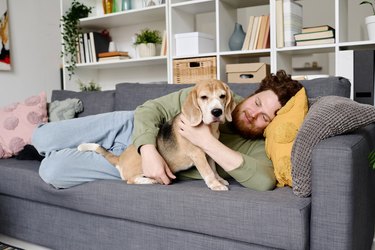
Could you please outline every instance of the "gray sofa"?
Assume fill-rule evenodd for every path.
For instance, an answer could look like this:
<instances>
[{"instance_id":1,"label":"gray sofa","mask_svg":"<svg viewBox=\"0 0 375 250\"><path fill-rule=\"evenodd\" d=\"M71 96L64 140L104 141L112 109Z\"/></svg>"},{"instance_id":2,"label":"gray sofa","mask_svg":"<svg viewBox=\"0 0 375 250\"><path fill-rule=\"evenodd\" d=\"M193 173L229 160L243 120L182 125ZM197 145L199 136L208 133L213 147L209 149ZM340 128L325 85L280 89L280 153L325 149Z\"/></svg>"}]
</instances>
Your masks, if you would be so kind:
<instances>
[{"instance_id":1,"label":"gray sofa","mask_svg":"<svg viewBox=\"0 0 375 250\"><path fill-rule=\"evenodd\" d=\"M375 125L371 124L348 134L332 137L322 141L314 148L312 156L312 196L305 198L298 198L289 187L277 188L271 191L261 192L244 188L232 181L229 192L214 192L208 189L203 181L178 181L169 186L155 185L128 185L124 182L103 180L88 183L64 190L57 190L43 182L38 174L39 161L10 159L0 159L0 233L55 249L172 249L204 250L211 249L320 249L370 249L374 233L375 197L375 175L369 166L368 155L375 147ZM52 100L62 100L69 97L79 98L83 103L84 111L77 116L83 116L116 110L132 110L147 99L154 98L181 88L187 85L149 84L137 84L123 83L117 85L115 90L98 92L77 92L57 90L53 92ZM330 78L302 81L309 97L329 95L349 96L350 84L345 78ZM231 84L232 90L240 95L247 96L256 88L256 84Z\"/></svg>"}]
</instances>

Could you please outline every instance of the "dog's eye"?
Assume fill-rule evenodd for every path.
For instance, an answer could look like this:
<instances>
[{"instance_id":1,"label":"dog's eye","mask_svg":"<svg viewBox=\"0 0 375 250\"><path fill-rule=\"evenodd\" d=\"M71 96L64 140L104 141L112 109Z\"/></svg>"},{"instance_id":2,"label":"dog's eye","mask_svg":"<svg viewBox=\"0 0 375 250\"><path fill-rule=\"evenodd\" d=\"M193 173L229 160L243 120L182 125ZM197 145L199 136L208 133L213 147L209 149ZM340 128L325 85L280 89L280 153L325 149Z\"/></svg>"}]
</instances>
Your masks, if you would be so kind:
<instances>
[{"instance_id":1,"label":"dog's eye","mask_svg":"<svg viewBox=\"0 0 375 250\"><path fill-rule=\"evenodd\" d=\"M220 94L220 99L223 99L227 96L223 94L221 96Z\"/></svg>"},{"instance_id":2,"label":"dog's eye","mask_svg":"<svg viewBox=\"0 0 375 250\"><path fill-rule=\"evenodd\" d=\"M204 100L208 99L208 97L204 95L200 97L203 101Z\"/></svg>"}]
</instances>

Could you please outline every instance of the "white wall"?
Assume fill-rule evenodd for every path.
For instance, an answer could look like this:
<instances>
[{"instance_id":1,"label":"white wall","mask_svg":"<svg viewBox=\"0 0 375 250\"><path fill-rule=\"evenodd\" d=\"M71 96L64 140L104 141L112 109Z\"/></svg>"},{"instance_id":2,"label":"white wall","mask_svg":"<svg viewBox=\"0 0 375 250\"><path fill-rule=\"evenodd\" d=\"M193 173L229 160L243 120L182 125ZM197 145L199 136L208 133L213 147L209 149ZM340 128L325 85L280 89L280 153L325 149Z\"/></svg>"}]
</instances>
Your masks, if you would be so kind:
<instances>
[{"instance_id":1,"label":"white wall","mask_svg":"<svg viewBox=\"0 0 375 250\"><path fill-rule=\"evenodd\" d=\"M60 0L8 0L9 25L9 29L11 60L11 71L0 71L0 107L23 99L31 95L39 94L41 91L45 91L50 99L50 94L53 89L60 89L60 68L61 62L60 53L61 49L59 21L60 17Z\"/></svg>"}]
</instances>

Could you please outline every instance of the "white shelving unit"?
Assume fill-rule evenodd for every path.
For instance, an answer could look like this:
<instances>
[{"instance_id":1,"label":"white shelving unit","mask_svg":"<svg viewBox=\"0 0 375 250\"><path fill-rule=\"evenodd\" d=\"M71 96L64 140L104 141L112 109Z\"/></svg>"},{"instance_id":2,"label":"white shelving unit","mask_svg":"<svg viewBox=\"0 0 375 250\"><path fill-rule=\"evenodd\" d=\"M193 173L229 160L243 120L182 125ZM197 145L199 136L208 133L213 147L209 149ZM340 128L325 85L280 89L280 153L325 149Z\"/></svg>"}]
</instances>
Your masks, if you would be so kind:
<instances>
[{"instance_id":1,"label":"white shelving unit","mask_svg":"<svg viewBox=\"0 0 375 250\"><path fill-rule=\"evenodd\" d=\"M132 0L138 8L130 10L105 15L101 13L101 0L80 0L86 4L95 8L93 14L81 20L80 25L84 31L99 31L106 28L110 33L119 50L129 51L133 59L122 61L78 64L74 76L70 80L64 66L63 71L64 89L78 90L77 79L86 82L92 80L99 83L105 89L113 89L116 84L122 82L145 82L166 81L173 84L173 60L178 59L211 56L217 56L217 77L226 82L225 65L231 63L256 62L264 62L271 65L271 72L275 72L279 69L284 69L289 73L293 73L293 67L301 68L295 64L306 58L322 57L326 64L322 66L325 70L324 74L336 75L336 69L341 68L340 52L350 50L375 49L375 41L367 41L367 32L357 32L364 29L361 21L367 15L360 13L353 18L353 13L360 12L361 8L358 3L350 0L307 0L297 1L303 5L303 13L304 26L310 26L327 24L335 28L336 34L336 40L334 44L312 46L276 48L276 37L275 0L166 0L164 4L141 8L141 0ZM271 20L270 24L271 44L270 49L238 51L230 51L228 41L232 33L235 22L241 23L246 32L249 15L267 15L270 14ZM168 37L168 51L166 56L158 56L147 58L138 58L132 45L132 37L142 29L147 27L153 29L158 29L162 34L165 29ZM175 56L175 46L174 35L179 33L192 32L196 31L211 34L215 39L215 52L181 57ZM61 0L62 14L68 9L72 0Z\"/></svg>"}]
</instances>

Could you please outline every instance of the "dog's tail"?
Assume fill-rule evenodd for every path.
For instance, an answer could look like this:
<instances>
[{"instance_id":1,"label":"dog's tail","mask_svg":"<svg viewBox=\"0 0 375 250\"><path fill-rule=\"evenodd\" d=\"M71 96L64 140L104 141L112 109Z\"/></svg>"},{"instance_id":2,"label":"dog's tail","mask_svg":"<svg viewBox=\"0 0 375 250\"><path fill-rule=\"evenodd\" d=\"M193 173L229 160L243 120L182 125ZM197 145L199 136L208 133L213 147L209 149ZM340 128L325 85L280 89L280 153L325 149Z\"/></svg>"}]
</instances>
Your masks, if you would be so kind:
<instances>
[{"instance_id":1,"label":"dog's tail","mask_svg":"<svg viewBox=\"0 0 375 250\"><path fill-rule=\"evenodd\" d=\"M80 151L84 152L87 151L93 151L104 156L113 166L117 166L119 161L119 157L110 152L104 148L100 145L95 143L83 143L79 145L77 149Z\"/></svg>"}]
</instances>

